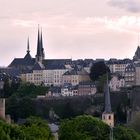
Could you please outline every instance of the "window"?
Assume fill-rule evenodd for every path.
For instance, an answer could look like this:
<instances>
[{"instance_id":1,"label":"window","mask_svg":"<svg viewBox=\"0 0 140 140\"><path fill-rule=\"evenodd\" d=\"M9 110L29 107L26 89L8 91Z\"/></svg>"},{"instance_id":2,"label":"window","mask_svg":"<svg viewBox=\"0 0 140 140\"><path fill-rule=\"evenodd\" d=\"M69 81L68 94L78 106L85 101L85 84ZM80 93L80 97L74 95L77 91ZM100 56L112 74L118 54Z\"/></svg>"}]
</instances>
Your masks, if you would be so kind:
<instances>
[{"instance_id":1,"label":"window","mask_svg":"<svg viewBox=\"0 0 140 140\"><path fill-rule=\"evenodd\" d=\"M109 120L111 120L111 116L109 114Z\"/></svg>"}]
</instances>

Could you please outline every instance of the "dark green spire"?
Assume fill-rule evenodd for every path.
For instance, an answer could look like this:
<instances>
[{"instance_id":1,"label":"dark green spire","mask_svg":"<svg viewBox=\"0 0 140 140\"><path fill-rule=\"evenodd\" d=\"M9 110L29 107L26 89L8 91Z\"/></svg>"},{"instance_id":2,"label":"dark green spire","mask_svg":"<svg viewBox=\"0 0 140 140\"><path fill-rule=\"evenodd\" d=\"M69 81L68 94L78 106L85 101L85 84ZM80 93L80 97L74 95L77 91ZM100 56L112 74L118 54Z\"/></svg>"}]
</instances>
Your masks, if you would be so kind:
<instances>
[{"instance_id":1,"label":"dark green spire","mask_svg":"<svg viewBox=\"0 0 140 140\"><path fill-rule=\"evenodd\" d=\"M27 64L31 62L32 60L32 58L30 54L30 47L29 42L29 38L28 36L27 43L27 53L24 58L24 59L26 63Z\"/></svg>"},{"instance_id":2,"label":"dark green spire","mask_svg":"<svg viewBox=\"0 0 140 140\"><path fill-rule=\"evenodd\" d=\"M38 33L37 46L37 52L36 56L39 56L37 57L41 56L41 52L40 39L40 35L39 24L38 26Z\"/></svg>"},{"instance_id":3,"label":"dark green spire","mask_svg":"<svg viewBox=\"0 0 140 140\"><path fill-rule=\"evenodd\" d=\"M107 78L104 91L105 105L104 109L105 108L104 112L109 113L113 112L111 110L111 104L110 97L109 86L108 79L108 75L107 73Z\"/></svg>"},{"instance_id":4,"label":"dark green spire","mask_svg":"<svg viewBox=\"0 0 140 140\"><path fill-rule=\"evenodd\" d=\"M43 59L44 61L44 55L45 57L44 52L43 44L42 35L42 30L41 28L41 33L38 25L38 33L37 44L37 48L36 61L38 62L42 62Z\"/></svg>"},{"instance_id":5,"label":"dark green spire","mask_svg":"<svg viewBox=\"0 0 140 140\"><path fill-rule=\"evenodd\" d=\"M41 29L41 39L40 40L41 50L43 58L44 60L45 57L43 45L42 32L42 27Z\"/></svg>"},{"instance_id":6,"label":"dark green spire","mask_svg":"<svg viewBox=\"0 0 140 140\"><path fill-rule=\"evenodd\" d=\"M30 47L29 42L29 38L28 36L27 45L27 53L30 53Z\"/></svg>"}]
</instances>

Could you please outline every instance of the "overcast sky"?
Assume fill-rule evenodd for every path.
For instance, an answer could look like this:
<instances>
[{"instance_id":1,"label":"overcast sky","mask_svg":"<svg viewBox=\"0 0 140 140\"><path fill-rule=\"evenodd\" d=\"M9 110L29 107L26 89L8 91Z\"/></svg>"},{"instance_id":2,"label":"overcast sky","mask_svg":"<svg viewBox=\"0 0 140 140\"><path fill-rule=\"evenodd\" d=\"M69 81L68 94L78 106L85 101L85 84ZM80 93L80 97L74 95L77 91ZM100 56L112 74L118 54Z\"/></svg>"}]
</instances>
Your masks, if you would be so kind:
<instances>
[{"instance_id":1,"label":"overcast sky","mask_svg":"<svg viewBox=\"0 0 140 140\"><path fill-rule=\"evenodd\" d=\"M23 0L0 0L0 66L5 66L9 64L14 58L24 57L26 53L28 35L30 39L30 44L31 54L33 58L36 54L37 40L37 33L38 23L43 29L43 41L45 52L46 58L70 58L74 59L83 58L92 58L94 59L99 58L103 58L107 59L112 58L132 58L138 45L138 35L140 31L140 0Z\"/></svg>"}]
</instances>

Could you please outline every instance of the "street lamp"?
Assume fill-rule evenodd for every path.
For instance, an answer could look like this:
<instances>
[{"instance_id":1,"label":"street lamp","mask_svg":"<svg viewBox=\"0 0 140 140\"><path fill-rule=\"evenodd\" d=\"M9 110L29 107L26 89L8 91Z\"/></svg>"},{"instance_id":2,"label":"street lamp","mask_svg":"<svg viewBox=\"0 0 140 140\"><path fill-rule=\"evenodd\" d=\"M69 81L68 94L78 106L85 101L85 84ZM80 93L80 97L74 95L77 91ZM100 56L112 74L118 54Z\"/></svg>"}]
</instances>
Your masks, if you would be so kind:
<instances>
[{"instance_id":1,"label":"street lamp","mask_svg":"<svg viewBox=\"0 0 140 140\"><path fill-rule=\"evenodd\" d=\"M3 90L4 86L4 81L0 80L0 90Z\"/></svg>"},{"instance_id":2,"label":"street lamp","mask_svg":"<svg viewBox=\"0 0 140 140\"><path fill-rule=\"evenodd\" d=\"M111 125L110 130L110 140L113 140L113 127Z\"/></svg>"},{"instance_id":3,"label":"street lamp","mask_svg":"<svg viewBox=\"0 0 140 140\"><path fill-rule=\"evenodd\" d=\"M1 78L0 83L0 97L1 97L3 92L2 92L4 88L4 82Z\"/></svg>"}]
</instances>

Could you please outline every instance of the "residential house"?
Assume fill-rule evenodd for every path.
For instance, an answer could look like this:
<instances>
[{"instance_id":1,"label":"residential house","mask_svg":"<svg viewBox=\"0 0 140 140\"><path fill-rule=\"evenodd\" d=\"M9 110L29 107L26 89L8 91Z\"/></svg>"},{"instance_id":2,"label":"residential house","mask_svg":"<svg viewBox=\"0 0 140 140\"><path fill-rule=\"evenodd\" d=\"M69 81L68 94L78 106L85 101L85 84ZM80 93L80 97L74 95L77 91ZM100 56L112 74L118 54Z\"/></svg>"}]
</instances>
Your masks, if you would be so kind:
<instances>
[{"instance_id":1,"label":"residential house","mask_svg":"<svg viewBox=\"0 0 140 140\"><path fill-rule=\"evenodd\" d=\"M122 76L126 75L125 74L125 68L126 68L128 64L132 63L133 62L129 59L118 60L116 59L111 59L106 63L108 67L109 67L112 74L117 73L121 75Z\"/></svg>"},{"instance_id":2,"label":"residential house","mask_svg":"<svg viewBox=\"0 0 140 140\"><path fill-rule=\"evenodd\" d=\"M110 81L109 86L111 91L121 91L119 90L123 87L125 87L125 81L124 77L123 77L118 74L114 74L113 76L112 74L112 77Z\"/></svg>"},{"instance_id":3,"label":"residential house","mask_svg":"<svg viewBox=\"0 0 140 140\"><path fill-rule=\"evenodd\" d=\"M86 82L80 82L78 86L78 95L94 95L97 91L95 84L96 83L94 83L90 81Z\"/></svg>"},{"instance_id":4,"label":"residential house","mask_svg":"<svg viewBox=\"0 0 140 140\"><path fill-rule=\"evenodd\" d=\"M74 70L68 71L65 73L64 74L62 78L64 80L62 80L64 85L64 83L70 83L74 86L79 84L81 82L86 81L90 81L90 79L89 75L84 69L80 70L72 69Z\"/></svg>"},{"instance_id":5,"label":"residential house","mask_svg":"<svg viewBox=\"0 0 140 140\"><path fill-rule=\"evenodd\" d=\"M127 87L135 85L135 76L136 78L135 73L135 65L132 63L128 65L125 69L125 86Z\"/></svg>"},{"instance_id":6,"label":"residential house","mask_svg":"<svg viewBox=\"0 0 140 140\"><path fill-rule=\"evenodd\" d=\"M68 71L64 65L59 65L55 64L57 65L48 65L44 71L43 72L44 75L43 80L45 85L48 86L52 85L55 86L61 86L62 84L62 77L64 73Z\"/></svg>"}]
</instances>

